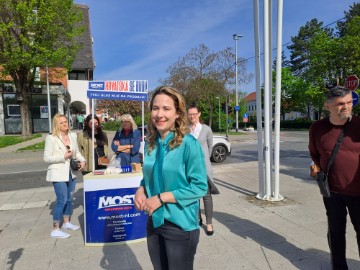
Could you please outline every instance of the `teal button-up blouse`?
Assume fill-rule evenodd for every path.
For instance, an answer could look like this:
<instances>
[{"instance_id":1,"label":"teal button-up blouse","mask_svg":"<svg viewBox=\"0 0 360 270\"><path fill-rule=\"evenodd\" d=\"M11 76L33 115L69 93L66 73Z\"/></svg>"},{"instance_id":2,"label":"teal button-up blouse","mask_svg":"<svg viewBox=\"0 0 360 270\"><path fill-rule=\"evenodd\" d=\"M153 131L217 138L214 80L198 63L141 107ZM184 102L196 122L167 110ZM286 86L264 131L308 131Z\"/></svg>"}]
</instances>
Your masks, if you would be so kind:
<instances>
[{"instance_id":1,"label":"teal button-up blouse","mask_svg":"<svg viewBox=\"0 0 360 270\"><path fill-rule=\"evenodd\" d=\"M164 224L164 220L169 221L179 226L185 231L190 231L199 228L198 216L199 208L199 199L205 196L208 188L207 183L207 176L204 155L200 144L192 135L186 134L181 145L170 150L169 143L174 136L174 132L170 132L163 142L159 135L154 150L149 153L145 150L145 155L143 167L143 178L141 185L145 187L148 198L163 192L171 192L178 203L167 203L158 208L152 215L153 224L155 228Z\"/></svg>"}]
</instances>

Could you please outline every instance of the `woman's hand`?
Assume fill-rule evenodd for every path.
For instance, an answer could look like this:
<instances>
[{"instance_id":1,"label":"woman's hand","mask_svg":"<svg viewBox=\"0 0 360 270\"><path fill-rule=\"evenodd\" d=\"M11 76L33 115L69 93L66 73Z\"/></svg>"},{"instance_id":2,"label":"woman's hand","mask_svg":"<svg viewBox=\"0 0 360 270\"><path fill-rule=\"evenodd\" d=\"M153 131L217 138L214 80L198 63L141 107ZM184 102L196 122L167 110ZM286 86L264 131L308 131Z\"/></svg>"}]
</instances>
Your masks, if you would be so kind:
<instances>
[{"instance_id":1,"label":"woman's hand","mask_svg":"<svg viewBox=\"0 0 360 270\"><path fill-rule=\"evenodd\" d=\"M86 162L87 161L84 161L80 163L81 167L80 165L79 171L83 170L85 168Z\"/></svg>"},{"instance_id":2,"label":"woman's hand","mask_svg":"<svg viewBox=\"0 0 360 270\"><path fill-rule=\"evenodd\" d=\"M120 144L121 143L117 140L116 139L113 143L115 144L113 145L119 146Z\"/></svg>"},{"instance_id":3,"label":"woman's hand","mask_svg":"<svg viewBox=\"0 0 360 270\"><path fill-rule=\"evenodd\" d=\"M145 192L145 190L143 186L140 186L137 190L135 194L135 196L134 203L137 210L144 211L144 209L143 207L145 202L147 198Z\"/></svg>"},{"instance_id":4,"label":"woman's hand","mask_svg":"<svg viewBox=\"0 0 360 270\"><path fill-rule=\"evenodd\" d=\"M70 159L72 157L73 153L71 150L67 150L64 155L65 160Z\"/></svg>"},{"instance_id":5,"label":"woman's hand","mask_svg":"<svg viewBox=\"0 0 360 270\"><path fill-rule=\"evenodd\" d=\"M153 212L157 209L162 206L162 205L159 200L157 196L158 195L156 195L149 198L144 202L144 206L143 207L144 211L148 212L149 216L151 216Z\"/></svg>"}]
</instances>

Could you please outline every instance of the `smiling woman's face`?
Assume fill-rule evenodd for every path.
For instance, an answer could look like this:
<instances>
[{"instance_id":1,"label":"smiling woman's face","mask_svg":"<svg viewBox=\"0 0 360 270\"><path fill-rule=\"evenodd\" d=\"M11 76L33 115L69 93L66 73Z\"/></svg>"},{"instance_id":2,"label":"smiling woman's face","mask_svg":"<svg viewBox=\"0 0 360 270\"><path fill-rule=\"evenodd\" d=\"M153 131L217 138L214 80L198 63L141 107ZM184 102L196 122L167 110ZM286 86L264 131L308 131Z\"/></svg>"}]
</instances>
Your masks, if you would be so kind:
<instances>
[{"instance_id":1,"label":"smiling woman's face","mask_svg":"<svg viewBox=\"0 0 360 270\"><path fill-rule=\"evenodd\" d=\"M178 116L175 106L174 101L171 97L165 94L157 94L154 99L151 110L151 118L153 123L160 134L161 138L165 138L169 132L175 127L175 122Z\"/></svg>"}]
</instances>

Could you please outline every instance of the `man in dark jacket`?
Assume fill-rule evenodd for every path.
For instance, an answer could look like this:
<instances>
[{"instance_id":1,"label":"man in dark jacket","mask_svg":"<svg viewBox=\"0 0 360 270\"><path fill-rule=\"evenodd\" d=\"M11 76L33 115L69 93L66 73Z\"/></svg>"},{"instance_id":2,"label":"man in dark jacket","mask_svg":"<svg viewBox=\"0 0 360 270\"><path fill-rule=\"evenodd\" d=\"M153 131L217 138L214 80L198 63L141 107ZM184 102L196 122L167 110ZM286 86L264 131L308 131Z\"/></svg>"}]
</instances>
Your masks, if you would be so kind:
<instances>
[{"instance_id":1,"label":"man in dark jacket","mask_svg":"<svg viewBox=\"0 0 360 270\"><path fill-rule=\"evenodd\" d=\"M326 171L331 154L342 129L345 127L344 137L343 142L340 146L328 176L329 186L331 193L330 198L323 197L325 207L328 220L328 238L331 254L332 269L348 269L346 258L346 228L347 212L349 212L350 217L356 232L358 245L360 248L360 139L360 118L356 116L352 116L352 94L350 90L346 88L337 86L327 91L326 96L325 108L330 112L330 116L314 123L311 127L309 133L309 147L310 155L315 164L320 167L323 171Z\"/></svg>"}]
</instances>

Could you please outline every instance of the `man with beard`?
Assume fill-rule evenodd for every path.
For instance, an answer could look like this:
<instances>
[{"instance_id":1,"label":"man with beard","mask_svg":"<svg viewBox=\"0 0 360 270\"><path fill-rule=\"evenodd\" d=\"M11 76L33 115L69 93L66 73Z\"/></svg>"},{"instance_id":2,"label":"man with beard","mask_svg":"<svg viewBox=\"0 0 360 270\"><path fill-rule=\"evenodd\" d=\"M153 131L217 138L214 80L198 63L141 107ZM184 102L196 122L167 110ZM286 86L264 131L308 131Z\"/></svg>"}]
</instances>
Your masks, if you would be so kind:
<instances>
[{"instance_id":1,"label":"man with beard","mask_svg":"<svg viewBox=\"0 0 360 270\"><path fill-rule=\"evenodd\" d=\"M329 187L331 194L329 198L323 196L323 201L325 206L328 222L328 240L331 253L331 261L333 269L348 269L346 258L346 229L347 213L349 212L350 218L356 232L358 247L360 247L360 171L359 167L360 161L360 118L356 116L352 116L352 110L353 104L351 91L344 87L337 86L327 91L326 96L325 108L330 112L330 116L316 122L310 127L309 136L309 147L310 155L315 164L320 167L322 171L326 172L330 157L342 129L344 129L344 136L342 144L340 146L328 175Z\"/></svg>"}]
</instances>

